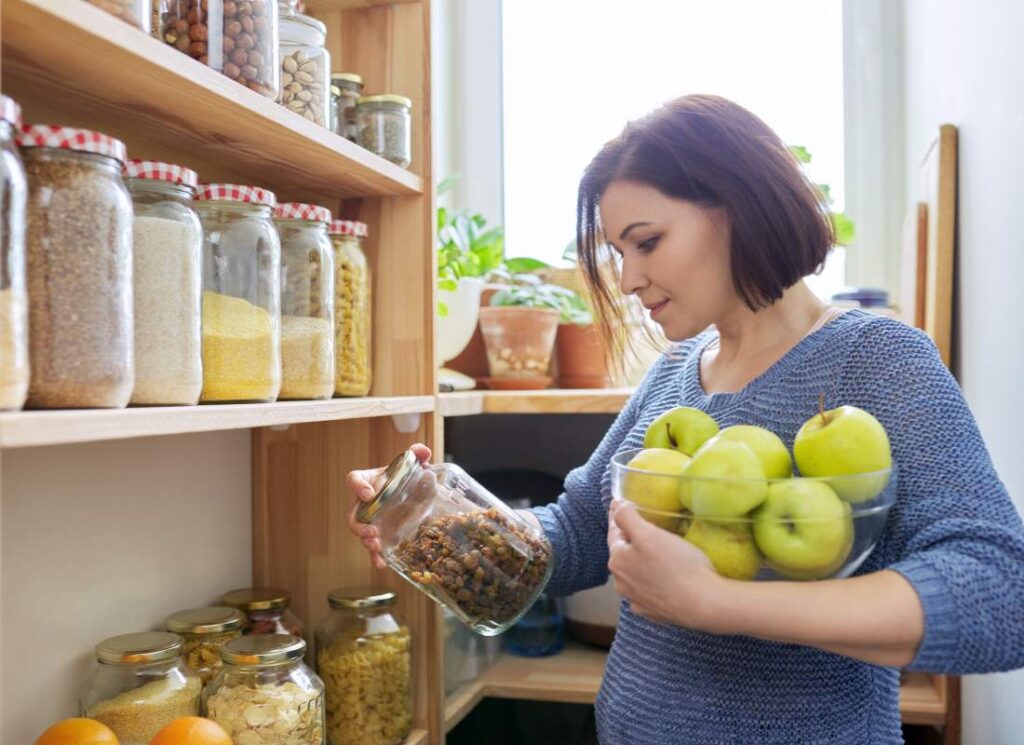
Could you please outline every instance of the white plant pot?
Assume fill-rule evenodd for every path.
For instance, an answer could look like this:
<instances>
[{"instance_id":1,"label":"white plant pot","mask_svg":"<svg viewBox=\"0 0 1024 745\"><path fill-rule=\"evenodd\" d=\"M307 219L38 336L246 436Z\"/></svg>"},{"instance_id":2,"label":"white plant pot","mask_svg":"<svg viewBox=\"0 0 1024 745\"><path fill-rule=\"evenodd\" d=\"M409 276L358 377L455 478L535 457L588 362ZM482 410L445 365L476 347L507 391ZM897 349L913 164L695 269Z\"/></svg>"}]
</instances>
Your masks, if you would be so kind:
<instances>
[{"instance_id":1,"label":"white plant pot","mask_svg":"<svg viewBox=\"0 0 1024 745\"><path fill-rule=\"evenodd\" d=\"M446 316L439 315L437 329L437 356L439 363L443 365L460 354L469 342L477 326L481 293L484 283L479 278L463 278L459 280L454 291L438 290L438 300L447 306L448 312Z\"/></svg>"}]
</instances>

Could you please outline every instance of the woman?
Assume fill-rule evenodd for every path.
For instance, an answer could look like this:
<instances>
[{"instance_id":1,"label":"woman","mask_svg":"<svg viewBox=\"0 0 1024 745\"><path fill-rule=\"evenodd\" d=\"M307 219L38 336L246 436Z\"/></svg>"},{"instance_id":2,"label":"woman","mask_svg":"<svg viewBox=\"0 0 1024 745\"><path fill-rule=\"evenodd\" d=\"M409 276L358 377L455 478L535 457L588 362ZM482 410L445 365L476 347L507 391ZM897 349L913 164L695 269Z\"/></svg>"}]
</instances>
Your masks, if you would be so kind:
<instances>
[{"instance_id":1,"label":"woman","mask_svg":"<svg viewBox=\"0 0 1024 745\"><path fill-rule=\"evenodd\" d=\"M601 741L609 745L742 743L874 745L902 742L898 705L899 667L953 674L993 672L1024 666L1024 530L959 389L926 335L891 319L828 307L814 296L802 279L820 268L834 240L826 207L780 139L760 120L732 102L709 96L687 96L671 103L628 127L600 151L585 172L579 189L578 232L581 260L610 334L622 336L612 290L604 284L602 251L609 245L620 258L620 290L639 299L675 346L653 367L586 465L571 472L557 504L533 511L554 547L555 570L547 591L565 595L604 583L610 570L625 601L596 710ZM633 507L610 500L609 461L618 451L640 447L648 424L669 407L686 405L706 410L722 427L742 423L767 427L791 446L797 430L816 410L822 393L828 408L851 404L873 413L889 432L898 474L898 498L874 553L852 578L815 582L742 582L718 576L701 550L641 519ZM372 497L373 471L350 473L349 485L360 500ZM352 524L372 554L381 548L373 528Z\"/></svg>"}]
</instances>

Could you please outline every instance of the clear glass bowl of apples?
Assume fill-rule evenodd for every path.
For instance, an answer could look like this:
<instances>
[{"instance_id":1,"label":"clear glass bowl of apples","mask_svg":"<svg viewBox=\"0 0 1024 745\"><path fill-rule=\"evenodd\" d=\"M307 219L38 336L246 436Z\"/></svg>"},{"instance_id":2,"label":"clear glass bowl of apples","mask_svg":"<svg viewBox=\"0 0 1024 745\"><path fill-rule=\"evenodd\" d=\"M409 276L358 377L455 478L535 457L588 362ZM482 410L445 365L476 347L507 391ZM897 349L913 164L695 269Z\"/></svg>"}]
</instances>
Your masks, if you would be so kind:
<instances>
[{"instance_id":1,"label":"clear glass bowl of apples","mask_svg":"<svg viewBox=\"0 0 1024 745\"><path fill-rule=\"evenodd\" d=\"M765 428L740 424L722 429L705 412L687 407L672 409L655 420L647 430L643 449L622 451L612 458L612 496L634 503L643 518L701 548L721 575L742 580L811 580L848 577L863 564L882 535L889 511L896 499L896 475L885 429L869 412L848 405L824 412L823 408L803 425L795 437L792 456L781 438Z\"/></svg>"}]
</instances>

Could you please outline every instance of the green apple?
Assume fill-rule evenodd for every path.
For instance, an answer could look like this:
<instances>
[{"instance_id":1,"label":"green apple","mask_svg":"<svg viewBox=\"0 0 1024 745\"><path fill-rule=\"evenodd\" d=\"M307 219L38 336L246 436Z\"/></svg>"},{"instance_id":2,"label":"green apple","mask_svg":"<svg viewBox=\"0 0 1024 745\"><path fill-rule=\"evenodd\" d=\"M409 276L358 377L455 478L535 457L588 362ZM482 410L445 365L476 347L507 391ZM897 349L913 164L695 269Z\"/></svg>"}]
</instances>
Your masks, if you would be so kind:
<instances>
[{"instance_id":1,"label":"green apple","mask_svg":"<svg viewBox=\"0 0 1024 745\"><path fill-rule=\"evenodd\" d=\"M769 479L780 479L792 477L792 460L784 442L774 433L764 428L751 425L735 425L723 429L717 437L742 442L750 447L758 458L764 470L765 477Z\"/></svg>"},{"instance_id":2,"label":"green apple","mask_svg":"<svg viewBox=\"0 0 1024 745\"><path fill-rule=\"evenodd\" d=\"M683 510L679 495L680 477L690 460L688 456L676 450L659 448L641 450L627 463L627 468L636 470L625 471L622 488L624 498L637 505L638 512L650 522L673 532L677 532L682 522L681 514Z\"/></svg>"},{"instance_id":3,"label":"green apple","mask_svg":"<svg viewBox=\"0 0 1024 745\"><path fill-rule=\"evenodd\" d=\"M708 441L696 452L683 473L684 477L680 495L683 506L689 509L698 517L713 518L732 518L741 516L756 508L764 501L768 486L760 460L749 446L736 440L715 437Z\"/></svg>"},{"instance_id":4,"label":"green apple","mask_svg":"<svg viewBox=\"0 0 1024 745\"><path fill-rule=\"evenodd\" d=\"M890 444L886 431L879 421L867 411L851 406L843 406L829 411L821 411L802 425L795 438L793 450L796 464L803 476L831 478L830 484L841 497L851 503L865 502L877 496L885 488L892 463ZM881 472L871 478L856 475Z\"/></svg>"},{"instance_id":5,"label":"green apple","mask_svg":"<svg viewBox=\"0 0 1024 745\"><path fill-rule=\"evenodd\" d=\"M820 579L830 576L839 569L848 557L853 544L854 530L850 507L824 482L811 479L796 478L773 483L769 488L765 502L753 515L753 532L756 544L772 566L779 574L792 579Z\"/></svg>"},{"instance_id":6,"label":"green apple","mask_svg":"<svg viewBox=\"0 0 1024 745\"><path fill-rule=\"evenodd\" d=\"M684 538L703 551L719 574L726 577L748 581L756 576L761 566L763 558L754 542L751 526L744 521L718 523L705 520L696 519L686 532Z\"/></svg>"},{"instance_id":7,"label":"green apple","mask_svg":"<svg viewBox=\"0 0 1024 745\"><path fill-rule=\"evenodd\" d=\"M644 448L662 448L675 449L691 457L699 447L718 433L718 424L706 413L693 407L676 407L665 412L652 422L645 433Z\"/></svg>"}]
</instances>

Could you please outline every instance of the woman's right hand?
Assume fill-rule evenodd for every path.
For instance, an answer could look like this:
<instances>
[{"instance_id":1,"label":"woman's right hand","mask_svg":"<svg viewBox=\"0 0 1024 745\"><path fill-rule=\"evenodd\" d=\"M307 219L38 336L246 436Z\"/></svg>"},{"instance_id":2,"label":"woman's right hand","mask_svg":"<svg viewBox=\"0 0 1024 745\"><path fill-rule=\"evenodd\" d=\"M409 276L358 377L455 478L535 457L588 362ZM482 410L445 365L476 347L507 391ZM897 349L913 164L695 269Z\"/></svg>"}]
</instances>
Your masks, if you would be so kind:
<instances>
[{"instance_id":1,"label":"woman's right hand","mask_svg":"<svg viewBox=\"0 0 1024 745\"><path fill-rule=\"evenodd\" d=\"M380 553L382 548L378 530L375 526L359 522L356 517L356 512L362 503L372 501L376 494L386 468L350 471L346 479L346 485L355 497L353 506L349 513L348 524L351 531L360 538L364 546L369 553L373 564L376 568L384 569L387 565ZM431 451L427 446L417 443L411 449L421 463L428 463L431 457Z\"/></svg>"}]
</instances>

